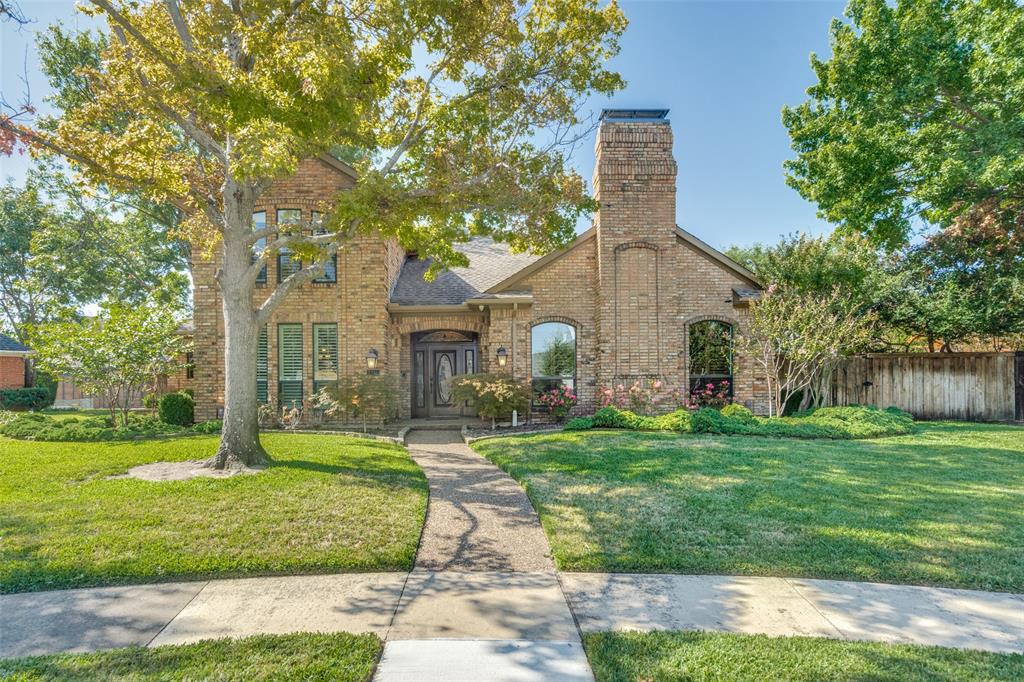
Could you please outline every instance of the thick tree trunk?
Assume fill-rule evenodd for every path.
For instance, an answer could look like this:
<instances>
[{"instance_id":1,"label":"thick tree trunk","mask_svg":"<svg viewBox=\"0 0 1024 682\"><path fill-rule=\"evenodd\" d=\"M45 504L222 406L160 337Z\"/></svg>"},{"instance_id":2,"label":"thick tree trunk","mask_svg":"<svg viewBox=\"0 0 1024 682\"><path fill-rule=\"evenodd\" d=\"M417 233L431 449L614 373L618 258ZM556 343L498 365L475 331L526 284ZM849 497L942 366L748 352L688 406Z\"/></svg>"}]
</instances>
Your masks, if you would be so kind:
<instances>
[{"instance_id":1,"label":"thick tree trunk","mask_svg":"<svg viewBox=\"0 0 1024 682\"><path fill-rule=\"evenodd\" d=\"M259 439L258 408L256 390L256 361L258 337L258 325L252 301L253 284L247 274L252 261L251 248L244 242L250 228L253 203L252 194L237 186L234 192L226 192L225 211L226 226L223 235L223 263L218 278L222 296L225 328L224 349L225 370L223 427L220 443L216 454L207 464L215 469L265 466L270 460Z\"/></svg>"}]
</instances>

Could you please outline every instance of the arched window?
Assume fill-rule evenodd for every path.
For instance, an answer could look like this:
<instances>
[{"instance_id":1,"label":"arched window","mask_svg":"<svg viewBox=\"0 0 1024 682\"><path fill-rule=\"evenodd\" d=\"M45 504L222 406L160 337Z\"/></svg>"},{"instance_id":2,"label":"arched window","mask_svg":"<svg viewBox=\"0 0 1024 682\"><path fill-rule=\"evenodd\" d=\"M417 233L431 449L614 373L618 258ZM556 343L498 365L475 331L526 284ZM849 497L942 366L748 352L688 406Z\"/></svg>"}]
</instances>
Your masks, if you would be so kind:
<instances>
[{"instance_id":1,"label":"arched window","mask_svg":"<svg viewBox=\"0 0 1024 682\"><path fill-rule=\"evenodd\" d=\"M706 388L709 383L718 391L725 381L728 395L732 396L733 380L733 325L719 320L706 320L694 323L689 328L689 384L691 393L696 390Z\"/></svg>"},{"instance_id":2,"label":"arched window","mask_svg":"<svg viewBox=\"0 0 1024 682\"><path fill-rule=\"evenodd\" d=\"M545 322L533 326L531 336L531 368L533 392L535 396L543 392L559 386L566 386L575 391L576 387L576 329L571 325L560 322Z\"/></svg>"}]
</instances>

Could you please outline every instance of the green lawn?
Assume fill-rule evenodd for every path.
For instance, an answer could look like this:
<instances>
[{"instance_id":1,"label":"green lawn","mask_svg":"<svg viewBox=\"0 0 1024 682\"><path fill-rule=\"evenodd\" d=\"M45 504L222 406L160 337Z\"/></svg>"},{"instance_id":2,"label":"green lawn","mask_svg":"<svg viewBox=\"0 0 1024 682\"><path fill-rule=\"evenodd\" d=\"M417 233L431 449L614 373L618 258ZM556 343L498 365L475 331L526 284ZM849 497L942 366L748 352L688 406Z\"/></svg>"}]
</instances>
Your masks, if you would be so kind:
<instances>
[{"instance_id":1,"label":"green lawn","mask_svg":"<svg viewBox=\"0 0 1024 682\"><path fill-rule=\"evenodd\" d=\"M646 633L626 632L589 634L584 637L586 651L598 682L644 682L690 680L741 681L782 680L816 682L820 680L860 681L865 680L918 681L945 680L961 682L973 681L1018 680L1024 678L1024 654L1001 654L945 648L842 641L806 637L774 638L761 635L743 635L697 632L662 632Z\"/></svg>"},{"instance_id":2,"label":"green lawn","mask_svg":"<svg viewBox=\"0 0 1024 682\"><path fill-rule=\"evenodd\" d=\"M381 641L374 635L326 634L296 634L280 636L261 635L239 640L224 639L203 641L195 644L149 648L134 647L87 654L55 655L16 659L0 659L0 678L8 682L31 682L47 680L78 681L95 680L124 681L216 680L220 682L262 680L366 682L370 679L382 649Z\"/></svg>"},{"instance_id":3,"label":"green lawn","mask_svg":"<svg viewBox=\"0 0 1024 682\"><path fill-rule=\"evenodd\" d=\"M860 441L811 441L608 431L570 432L485 440L473 445L525 485L546 530L559 569L581 571L663 572L794 576L951 586L1024 592L1024 428L998 425L936 423L922 425L915 435Z\"/></svg>"},{"instance_id":4,"label":"green lawn","mask_svg":"<svg viewBox=\"0 0 1024 682\"><path fill-rule=\"evenodd\" d=\"M276 462L263 473L223 479L200 478L173 483L109 478L141 463L205 458L215 452L217 436L198 436L116 443L44 443L0 438L0 593L84 586L227 576L355 571L406 570L412 566L426 508L427 484L422 472L402 447L364 439L323 435L265 434L262 440Z\"/></svg>"}]
</instances>

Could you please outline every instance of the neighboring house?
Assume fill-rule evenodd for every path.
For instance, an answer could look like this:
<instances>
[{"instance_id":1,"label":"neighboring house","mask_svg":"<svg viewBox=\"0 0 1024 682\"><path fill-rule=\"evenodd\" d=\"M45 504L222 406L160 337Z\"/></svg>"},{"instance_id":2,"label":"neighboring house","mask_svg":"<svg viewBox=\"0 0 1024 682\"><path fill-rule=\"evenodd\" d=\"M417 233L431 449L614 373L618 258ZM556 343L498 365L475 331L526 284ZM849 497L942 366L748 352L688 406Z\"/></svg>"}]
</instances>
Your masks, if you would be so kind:
<instances>
[{"instance_id":1,"label":"neighboring house","mask_svg":"<svg viewBox=\"0 0 1024 682\"><path fill-rule=\"evenodd\" d=\"M29 358L31 351L28 347L5 335L0 334L0 389L21 388L29 385Z\"/></svg>"},{"instance_id":2,"label":"neighboring house","mask_svg":"<svg viewBox=\"0 0 1024 682\"><path fill-rule=\"evenodd\" d=\"M375 371L399 377L402 389L401 417L461 414L467 409L451 400L451 377L469 372L507 372L539 389L561 384L573 386L581 401L575 412L593 411L601 386L628 385L637 379L660 378L669 390L729 381L735 400L765 412L768 395L745 358L731 358L731 337L742 325L748 303L760 290L751 273L676 225L676 163L672 155L672 133L665 111L604 111L597 135L593 188L600 207L593 226L566 248L542 257L510 253L504 245L482 238L457 247L470 258L470 266L442 273L431 283L422 278L429 264L391 241L362 236L340 252L323 277L294 292L274 314L261 336L255 374L260 400L279 405L296 403L340 376ZM255 226L300 223L315 231L323 205L339 190L353 186L356 174L349 166L328 156L303 162L294 176L276 183L261 196L254 219ZM195 379L198 420L218 417L223 407L223 321L213 259L194 262ZM285 253L272 260L259 279L256 300L261 301L298 265Z\"/></svg>"}]
</instances>

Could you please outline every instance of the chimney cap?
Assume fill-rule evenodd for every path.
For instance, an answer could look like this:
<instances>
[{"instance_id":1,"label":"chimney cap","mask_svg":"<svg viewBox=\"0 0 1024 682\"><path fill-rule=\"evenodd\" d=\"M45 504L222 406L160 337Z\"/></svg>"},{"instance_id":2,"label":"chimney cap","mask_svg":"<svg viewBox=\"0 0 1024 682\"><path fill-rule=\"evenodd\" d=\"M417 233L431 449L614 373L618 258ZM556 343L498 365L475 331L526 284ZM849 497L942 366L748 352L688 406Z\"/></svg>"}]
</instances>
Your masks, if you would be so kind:
<instances>
[{"instance_id":1,"label":"chimney cap","mask_svg":"<svg viewBox=\"0 0 1024 682\"><path fill-rule=\"evenodd\" d=\"M667 123L668 109L603 109L599 119L602 121L627 121L661 123Z\"/></svg>"}]
</instances>

